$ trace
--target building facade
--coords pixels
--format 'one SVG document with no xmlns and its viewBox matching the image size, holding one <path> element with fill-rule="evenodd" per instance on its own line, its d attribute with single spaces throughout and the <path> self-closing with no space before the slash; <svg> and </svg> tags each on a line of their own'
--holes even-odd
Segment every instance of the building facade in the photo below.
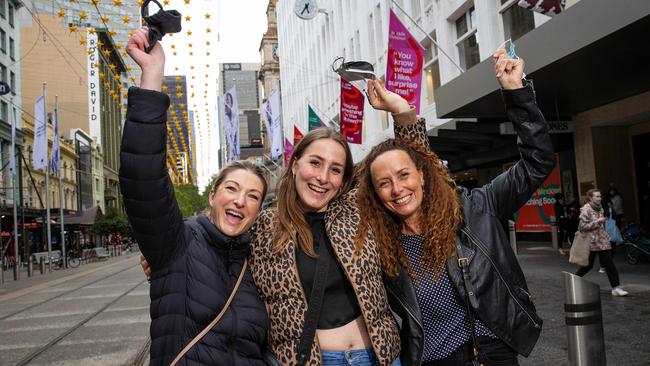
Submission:
<svg viewBox="0 0 650 366">
<path fill-rule="evenodd" d="M 568 0 L 562 13 L 552 17 L 520 7 L 517 0 L 451 0 L 447 1 L 431 0 L 376 0 L 363 2 L 334 0 L 319 2 L 322 11 L 312 20 L 304 21 L 293 14 L 294 6 L 289 2 L 279 2 L 277 6 L 280 62 L 285 135 L 291 140 L 294 124 L 305 132 L 307 125 L 307 104 L 315 106 L 323 119 L 338 121 L 340 80 L 330 67 L 336 57 L 343 56 L 347 60 L 364 60 L 373 64 L 377 76 L 383 79 L 386 69 L 388 17 L 390 8 L 425 49 L 421 101 L 421 115 L 426 118 L 431 145 L 448 164 L 456 179 L 469 187 L 484 184 L 518 158 L 515 136 L 508 124 L 494 76 L 491 55 L 507 38 L 515 41 L 517 54 L 526 59 L 526 74 L 535 81 L 538 102 L 549 124 L 555 150 L 558 156 L 562 190 L 569 200 L 581 201 L 589 187 L 599 187 L 607 191 L 610 185 L 616 186 L 624 199 L 626 217 L 631 221 L 648 220 L 647 207 L 650 188 L 646 146 L 648 138 L 648 67 L 641 64 L 647 59 L 648 49 L 641 35 L 648 32 L 648 2 L 637 0 L 623 6 L 606 0 L 579 1 Z M 362 145 L 351 145 L 356 162 L 376 143 L 391 135 L 390 121 L 366 104 Z M 629 73 L 623 80 L 614 81 L 615 76 L 603 75 L 604 63 L 599 59 L 608 50 L 617 49 L 616 57 Z M 430 40 L 438 42 L 439 49 Z"/>
</svg>

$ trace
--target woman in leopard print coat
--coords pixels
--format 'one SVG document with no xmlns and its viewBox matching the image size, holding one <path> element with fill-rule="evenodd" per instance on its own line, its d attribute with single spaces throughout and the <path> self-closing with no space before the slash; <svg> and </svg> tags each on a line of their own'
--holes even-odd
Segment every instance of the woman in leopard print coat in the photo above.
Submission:
<svg viewBox="0 0 650 366">
<path fill-rule="evenodd" d="M 353 173 L 350 149 L 337 133 L 327 129 L 310 131 L 296 147 L 278 186 L 278 207 L 263 211 L 252 229 L 252 247 L 251 260 L 253 276 L 270 318 L 269 347 L 282 365 L 300 365 L 298 349 L 310 293 L 304 290 L 303 271 L 314 272 L 315 261 L 300 260 L 301 256 L 315 257 L 315 249 L 319 236 L 310 225 L 311 217 L 316 211 L 324 212 L 325 244 L 331 246 L 330 253 L 344 273 L 338 286 L 328 283 L 327 289 L 350 285 L 360 311 L 359 317 L 332 329 L 321 329 L 320 320 L 306 365 L 327 365 L 332 353 L 351 358 L 359 348 L 370 364 L 383 365 L 399 365 L 400 337 L 397 324 L 391 313 L 383 284 L 379 253 L 372 235 L 368 235 L 362 248 L 356 252 L 354 240 L 360 218 L 355 190 L 349 190 Z M 386 90 L 380 81 L 370 81 L 369 86 L 369 101 L 375 108 L 393 113 L 396 137 L 405 139 L 422 138 L 409 135 L 419 133 L 415 111 L 403 98 Z M 321 316 L 325 312 L 337 311 L 323 306 Z M 327 303 L 328 289 L 323 303 Z"/>
</svg>

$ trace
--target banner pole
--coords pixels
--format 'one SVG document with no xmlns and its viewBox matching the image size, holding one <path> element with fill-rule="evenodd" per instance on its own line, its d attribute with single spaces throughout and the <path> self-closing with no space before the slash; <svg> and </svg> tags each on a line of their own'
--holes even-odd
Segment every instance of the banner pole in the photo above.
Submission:
<svg viewBox="0 0 650 366">
<path fill-rule="evenodd" d="M 456 66 L 461 73 L 465 72 L 455 61 L 451 56 L 446 53 L 438 44 L 435 39 L 428 34 L 399 4 L 395 0 L 391 0 L 392 4 L 396 6 L 401 12 L 405 14 L 410 21 L 421 31 L 425 34 L 425 35 L 436 47 L 439 51 L 449 59 L 454 66 Z"/>
</svg>

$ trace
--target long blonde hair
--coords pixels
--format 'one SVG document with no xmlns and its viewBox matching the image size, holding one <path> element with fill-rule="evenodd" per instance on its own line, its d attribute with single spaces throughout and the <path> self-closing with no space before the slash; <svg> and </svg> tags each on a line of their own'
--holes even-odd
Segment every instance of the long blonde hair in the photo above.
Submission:
<svg viewBox="0 0 650 366">
<path fill-rule="evenodd" d="M 301 158 L 307 148 L 314 142 L 321 139 L 330 139 L 342 146 L 345 152 L 345 161 L 343 183 L 333 201 L 350 190 L 354 166 L 351 153 L 348 145 L 339 133 L 329 128 L 319 128 L 309 132 L 297 145 L 281 178 L 278 183 L 276 195 L 277 199 L 277 223 L 273 238 L 273 251 L 278 252 L 284 248 L 289 240 L 298 244 L 302 251 L 311 257 L 315 257 L 313 245 L 313 239 L 310 228 L 305 217 L 307 210 L 298 195 L 295 183 L 295 178 L 292 169 L 297 160 Z"/>
</svg>

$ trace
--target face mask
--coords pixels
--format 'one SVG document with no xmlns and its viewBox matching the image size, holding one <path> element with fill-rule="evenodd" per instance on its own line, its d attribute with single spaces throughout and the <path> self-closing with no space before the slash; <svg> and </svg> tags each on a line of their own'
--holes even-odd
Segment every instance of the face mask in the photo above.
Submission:
<svg viewBox="0 0 650 366">
<path fill-rule="evenodd" d="M 600 205 L 602 200 L 602 198 L 593 198 L 593 202 L 597 205 Z"/>
</svg>

